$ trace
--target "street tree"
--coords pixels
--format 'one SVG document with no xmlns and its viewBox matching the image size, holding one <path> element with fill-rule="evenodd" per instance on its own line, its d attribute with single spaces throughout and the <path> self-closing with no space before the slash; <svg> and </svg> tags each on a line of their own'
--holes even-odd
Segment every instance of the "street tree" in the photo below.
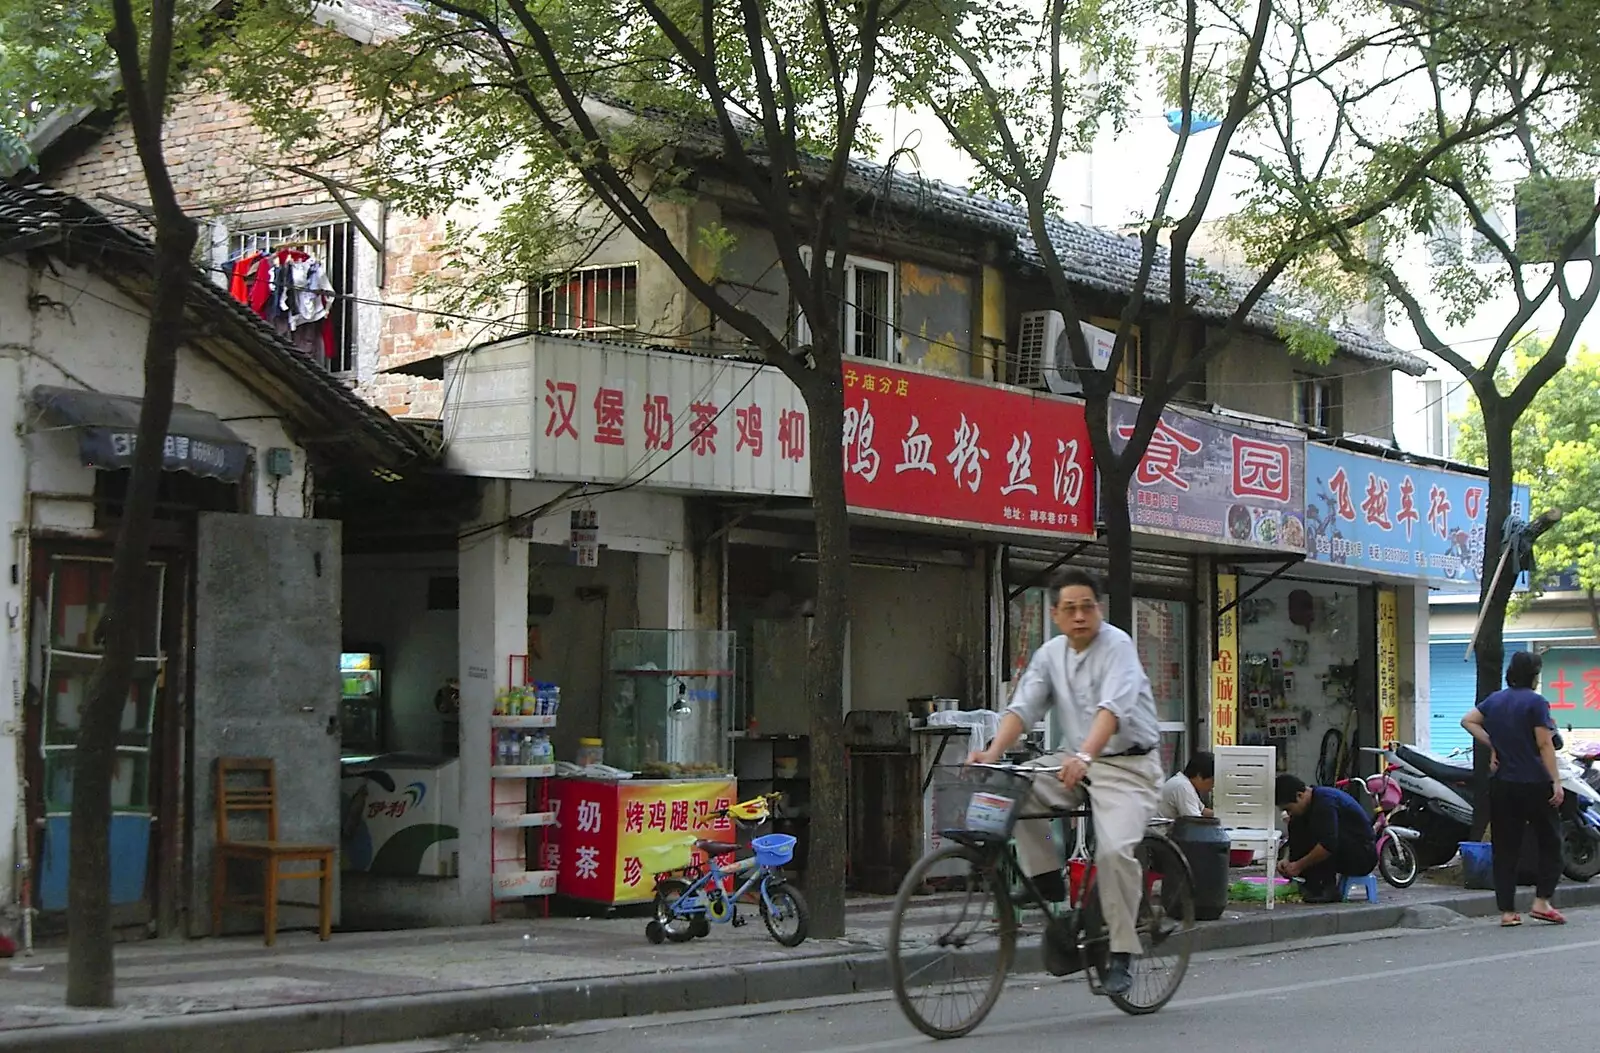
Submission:
<svg viewBox="0 0 1600 1053">
<path fill-rule="evenodd" d="M 187 329 L 186 312 L 199 227 L 181 208 L 165 163 L 162 133 L 176 57 L 192 39 L 195 11 L 176 0 L 157 0 L 136 8 L 132 0 L 74 3 L 0 0 L 0 88 L 5 94 L 1 141 L 15 161 L 24 158 L 28 132 L 38 119 L 58 108 L 96 104 L 113 95 L 128 114 L 147 191 L 155 245 L 153 294 L 144 344 L 143 393 L 131 475 L 116 535 L 109 595 L 95 633 L 102 652 L 80 711 L 73 762 L 68 891 L 68 1005 L 111 1007 L 115 991 L 110 876 L 110 827 L 116 739 L 133 676 L 140 626 L 137 612 L 150 545 L 164 446 L 173 404 L 178 350 Z"/>
<path fill-rule="evenodd" d="M 1424 63 L 1422 89 L 1385 96 L 1379 108 L 1348 106 L 1345 87 L 1329 78 L 1318 78 L 1337 135 L 1389 166 L 1408 162 L 1429 143 L 1452 137 L 1460 127 L 1459 105 L 1462 98 L 1488 98 L 1513 107 L 1511 120 L 1430 162 L 1423 174 L 1362 230 L 1343 233 L 1328 242 L 1332 271 L 1366 282 L 1385 295 L 1395 314 L 1414 331 L 1420 346 L 1461 375 L 1477 400 L 1489 480 L 1480 576 L 1480 621 L 1474 645 L 1478 701 L 1499 688 L 1503 659 L 1503 626 L 1516 575 L 1495 573 L 1506 544 L 1528 545 L 1551 524 L 1548 516 L 1511 524 L 1515 430 L 1538 393 L 1559 373 L 1600 291 L 1594 244 L 1600 199 L 1596 194 L 1597 68 L 1600 57 L 1587 16 L 1562 3 L 1513 6 L 1492 0 L 1432 5 L 1424 1 L 1403 8 L 1420 28 L 1418 52 Z M 1292 167 L 1278 177 L 1293 210 L 1277 209 L 1276 221 L 1322 207 L 1318 181 Z M 1512 372 L 1508 356 L 1531 326 L 1547 335 L 1539 354 Z M 1473 827 L 1480 832 L 1487 820 L 1488 749 L 1474 750 L 1479 784 Z M 1486 321 L 1495 331 L 1487 346 L 1457 347 L 1450 330 Z M 1293 127 L 1280 121 L 1274 129 L 1286 143 Z"/>
<path fill-rule="evenodd" d="M 978 11 L 964 0 L 927 0 L 893 32 L 884 60 L 898 99 L 935 114 L 954 143 L 975 163 L 987 186 L 1024 207 L 1082 390 L 1098 472 L 1112 622 L 1131 627 L 1133 556 L 1129 487 L 1168 403 L 1205 377 L 1208 366 L 1250 326 L 1274 325 L 1293 353 L 1323 362 L 1332 355 L 1343 316 L 1368 295 L 1363 283 L 1323 266 L 1330 241 L 1359 238 L 1367 225 L 1426 184 L 1429 171 L 1471 143 L 1510 126 L 1516 114 L 1545 96 L 1539 84 L 1520 97 L 1484 90 L 1451 98 L 1445 125 L 1353 144 L 1320 112 L 1329 83 L 1344 93 L 1334 108 L 1373 109 L 1378 98 L 1425 77 L 1428 28 L 1422 16 L 1396 4 L 1286 4 L 1278 0 L 1001 0 Z M 1146 73 L 1177 131 L 1159 187 L 1138 232 L 1140 256 L 1136 279 L 1122 306 L 1108 365 L 1095 369 L 1081 324 L 1089 314 L 1070 245 L 1061 239 L 1054 185 L 1064 157 L 1123 132 L 1135 106 L 1150 103 L 1137 89 Z M 1145 335 L 1141 401 L 1131 436 L 1113 436 L 1109 408 L 1138 326 Z M 1233 277 L 1190 258 L 1202 226 L 1222 220 L 1246 249 L 1254 273 Z M 1241 209 L 1217 191 L 1230 161 L 1252 178 Z M 1297 307 L 1289 311 L 1275 290 L 1293 284 Z M 1485 39 L 1490 55 L 1506 50 Z"/>
<path fill-rule="evenodd" d="M 795 311 L 809 319 L 839 318 L 855 208 L 850 161 L 871 139 L 862 117 L 878 77 L 880 40 L 910 0 L 870 0 L 844 5 L 787 0 L 572 0 L 556 5 L 513 0 L 419 0 L 407 24 L 369 43 L 312 28 L 306 0 L 262 0 L 241 6 L 233 37 L 242 53 L 266 52 L 271 62 L 229 61 L 221 78 L 230 94 L 253 105 L 258 125 L 281 134 L 283 145 L 313 155 L 305 167 L 358 158 L 365 191 L 416 214 L 437 213 L 466 201 L 494 203 L 487 229 L 452 228 L 453 277 L 478 306 L 493 304 L 569 264 L 575 229 L 602 216 L 659 258 L 712 320 L 735 331 L 748 349 L 794 382 L 808 409 L 808 443 L 817 550 L 815 620 L 808 658 L 809 726 L 813 764 L 807 892 L 818 936 L 842 935 L 846 804 L 842 720 L 842 685 L 850 540 L 840 447 L 843 433 L 842 333 L 837 325 L 811 324 L 809 344 L 800 347 L 717 281 L 717 260 L 731 237 L 719 224 L 704 224 L 687 240 L 668 229 L 660 206 L 678 201 L 708 165 L 760 212 Z M 341 82 L 371 121 L 356 133 L 316 105 L 315 88 Z"/>
<path fill-rule="evenodd" d="M 1530 602 L 1568 576 L 1586 593 L 1592 630 L 1600 639 L 1600 352 L 1581 347 L 1570 356 L 1567 365 L 1542 388 L 1512 428 L 1513 482 L 1530 487 L 1531 509 L 1560 508 L 1563 518 L 1543 536 L 1525 602 Z M 1457 423 L 1460 430 L 1457 457 L 1481 464 L 1487 455 L 1481 410 L 1474 395 Z M 1514 363 L 1497 382 L 1502 389 L 1534 366 L 1547 351 L 1546 341 L 1529 339 L 1514 349 Z"/>
</svg>

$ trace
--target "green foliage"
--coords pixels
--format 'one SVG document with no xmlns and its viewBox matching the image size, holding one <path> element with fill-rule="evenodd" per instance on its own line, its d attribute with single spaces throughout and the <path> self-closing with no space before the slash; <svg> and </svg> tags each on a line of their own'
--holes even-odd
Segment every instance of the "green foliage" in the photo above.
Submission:
<svg viewBox="0 0 1600 1053">
<path fill-rule="evenodd" d="M 1600 590 L 1600 352 L 1583 348 L 1570 355 L 1565 369 L 1555 375 L 1521 415 L 1513 430 L 1514 480 L 1530 488 L 1533 513 L 1555 506 L 1563 510 L 1562 520 L 1541 538 L 1537 548 L 1539 577 L 1534 581 L 1535 593 L 1572 567 L 1577 569 L 1580 588 Z M 1460 458 L 1481 464 L 1486 456 L 1481 409 L 1475 396 L 1458 420 Z M 1529 340 L 1517 350 L 1513 367 L 1502 371 L 1502 386 L 1524 375 L 1548 350 L 1548 342 Z"/>
<path fill-rule="evenodd" d="M 56 111 L 105 105 L 114 99 L 119 89 L 115 59 L 107 39 L 114 22 L 110 0 L 0 0 L 0 173 L 26 167 L 34 160 L 28 139 L 43 120 Z M 207 15 L 216 0 L 175 0 L 174 55 L 178 66 L 206 48 Z M 133 5 L 141 40 L 148 40 L 149 6 Z"/>
<path fill-rule="evenodd" d="M 789 0 L 756 6 L 765 62 L 758 63 L 747 45 L 746 5 L 728 0 L 566 0 L 548 3 L 487 0 L 423 1 L 404 23 L 395 22 L 369 41 L 312 24 L 309 0 L 244 0 L 232 24 L 229 61 L 216 63 L 211 83 L 251 105 L 258 125 L 271 131 L 285 151 L 308 151 L 308 167 L 345 166 L 358 186 L 412 214 L 467 215 L 449 231 L 449 266 L 425 284 L 447 308 L 477 315 L 504 305 L 508 291 L 580 262 L 619 222 L 597 203 L 586 176 L 615 170 L 631 182 L 646 206 L 683 200 L 707 155 L 725 153 L 723 115 L 746 154 L 758 164 L 794 155 L 813 180 L 836 153 L 863 152 L 873 144 L 866 130 L 843 131 L 865 43 L 865 5 L 839 6 Z M 806 199 L 795 164 L 775 189 L 798 206 Z M 714 231 L 699 233 L 700 247 L 716 261 L 730 246 Z M 340 84 L 365 118 L 350 120 L 329 84 Z M 806 244 L 818 232 L 796 224 Z M 737 181 L 740 167 L 723 158 Z"/>
</svg>

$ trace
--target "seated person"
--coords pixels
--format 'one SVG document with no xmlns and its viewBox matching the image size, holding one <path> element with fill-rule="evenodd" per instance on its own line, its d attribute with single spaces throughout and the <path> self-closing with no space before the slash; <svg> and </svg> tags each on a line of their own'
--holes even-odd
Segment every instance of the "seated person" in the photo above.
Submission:
<svg viewBox="0 0 1600 1053">
<path fill-rule="evenodd" d="M 1364 809 L 1349 794 L 1331 787 L 1308 787 L 1300 778 L 1288 773 L 1276 777 L 1275 802 L 1289 813 L 1287 859 L 1277 867 L 1282 877 L 1301 878 L 1305 902 L 1335 902 L 1340 898 L 1339 877 L 1369 876 L 1378 864 L 1372 824 Z"/>
<path fill-rule="evenodd" d="M 1170 820 L 1191 817 L 1211 817 L 1214 811 L 1202 805 L 1202 795 L 1210 794 L 1215 784 L 1215 757 L 1211 752 L 1202 751 L 1194 753 L 1183 770 L 1170 778 L 1162 785 L 1157 811 L 1157 817 Z"/>
</svg>

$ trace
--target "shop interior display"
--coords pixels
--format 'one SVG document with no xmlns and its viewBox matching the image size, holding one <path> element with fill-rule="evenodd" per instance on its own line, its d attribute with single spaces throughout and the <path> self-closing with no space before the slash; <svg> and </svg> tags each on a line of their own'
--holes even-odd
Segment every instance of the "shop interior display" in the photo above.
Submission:
<svg viewBox="0 0 1600 1053">
<path fill-rule="evenodd" d="M 1358 744 L 1358 635 L 1356 629 L 1357 589 L 1353 586 L 1283 580 L 1271 582 L 1239 605 L 1241 640 L 1240 671 L 1239 744 L 1276 746 L 1278 769 L 1327 784 L 1348 773 Z"/>
<path fill-rule="evenodd" d="M 561 701 L 559 685 L 530 682 L 527 655 L 513 655 L 508 657 L 508 687 L 497 694 L 490 720 L 491 918 L 495 917 L 502 901 L 532 897 L 547 897 L 556 891 L 556 872 L 545 867 L 548 830 L 557 820 L 547 781 L 557 773 L 548 733 L 556 725 Z"/>
</svg>

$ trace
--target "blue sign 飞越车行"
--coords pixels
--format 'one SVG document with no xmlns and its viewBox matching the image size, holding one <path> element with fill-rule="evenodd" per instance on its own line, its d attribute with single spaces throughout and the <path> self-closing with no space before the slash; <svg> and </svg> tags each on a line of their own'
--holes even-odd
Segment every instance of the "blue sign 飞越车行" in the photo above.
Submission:
<svg viewBox="0 0 1600 1053">
<path fill-rule="evenodd" d="M 1306 542 L 1308 560 L 1427 580 L 1447 591 L 1477 591 L 1482 564 L 1488 491 L 1487 478 L 1424 466 L 1402 463 L 1312 443 L 1306 446 Z M 1517 486 L 1513 495 L 1513 515 L 1526 517 L 1529 500 L 1527 487 Z"/>
</svg>

